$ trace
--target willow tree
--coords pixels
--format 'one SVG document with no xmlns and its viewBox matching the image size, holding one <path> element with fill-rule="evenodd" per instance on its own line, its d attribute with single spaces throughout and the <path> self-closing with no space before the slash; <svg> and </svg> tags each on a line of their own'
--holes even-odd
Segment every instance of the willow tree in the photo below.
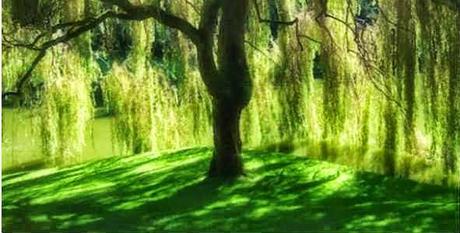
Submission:
<svg viewBox="0 0 460 233">
<path fill-rule="evenodd" d="M 97 1 L 84 1 L 103 5 L 108 10 L 94 17 L 85 13 L 85 17 L 45 27 L 45 32 L 32 39 L 30 43 L 14 44 L 36 51 L 37 55 L 25 72 L 17 81 L 16 89 L 3 95 L 20 94 L 34 70 L 46 54 L 48 50 L 59 44 L 66 43 L 81 36 L 108 19 L 140 21 L 152 19 L 166 27 L 177 30 L 187 37 L 196 48 L 196 53 L 200 75 L 213 102 L 214 153 L 209 170 L 209 176 L 237 176 L 243 173 L 243 168 L 241 156 L 240 121 L 241 114 L 251 99 L 252 85 L 245 47 L 245 37 L 249 15 L 250 0 L 205 0 L 187 1 L 198 13 L 198 22 L 185 16 L 179 16 L 161 6 L 161 0 L 101 0 Z M 333 135 L 342 128 L 342 115 L 335 110 L 343 108 L 340 104 L 340 83 L 339 60 L 335 57 L 334 48 L 325 19 L 334 19 L 339 22 L 344 22 L 327 13 L 329 0 L 316 0 L 311 2 L 316 15 L 315 20 L 319 25 L 322 39 L 321 50 L 322 60 L 327 70 L 327 77 L 324 96 L 325 102 L 324 108 L 327 121 L 338 125 L 332 127 L 326 126 L 326 133 Z M 402 27 L 396 33 L 398 51 L 401 56 L 397 61 L 403 63 L 397 71 L 398 76 L 407 76 L 403 82 L 406 89 L 402 90 L 404 103 L 409 109 L 404 119 L 409 128 L 413 127 L 415 114 L 414 99 L 414 46 L 415 41 Z M 282 13 L 279 21 L 273 17 L 269 20 L 262 18 L 258 9 L 256 9 L 258 21 L 275 25 L 295 26 L 295 37 L 299 38 L 298 31 L 299 19 L 288 19 L 295 12 L 289 12 L 290 1 L 272 0 L 281 2 Z M 413 18 L 404 11 L 412 7 L 407 3 L 398 3 L 397 26 L 415 27 L 412 25 L 400 25 Z M 432 0 L 433 3 L 442 4 L 457 12 L 460 7 L 455 0 Z M 458 84 L 457 76 L 453 74 L 450 81 L 452 88 L 450 102 L 454 103 Z M 41 11 L 28 14 L 35 22 L 49 14 Z M 388 137 L 388 147 L 395 148 L 393 137 Z M 454 58 L 451 66 L 452 73 L 457 74 Z M 455 123 L 455 111 L 449 117 L 449 122 Z M 408 129 L 405 134 L 413 138 L 414 132 Z M 291 39 L 284 31 L 280 36 L 284 39 Z M 454 54 L 459 50 L 455 46 L 450 53 Z M 197 9 L 194 3 L 199 2 L 201 9 Z M 387 122 L 394 129 L 395 122 Z M 285 47 L 284 52 L 286 56 L 290 51 Z M 21 17 L 26 24 L 31 22 Z M 68 18 L 74 18 L 70 13 Z M 408 56 L 412 60 L 405 60 Z M 407 147 L 413 147 L 409 143 Z"/>
<path fill-rule="evenodd" d="M 245 48 L 246 23 L 250 4 L 250 0 L 207 0 L 202 3 L 199 22 L 196 27 L 191 21 L 167 11 L 160 6 L 159 1 L 151 1 L 155 3 L 142 3 L 142 1 L 116 0 L 100 0 L 109 10 L 95 17 L 89 17 L 75 21 L 65 22 L 46 28 L 46 32 L 40 35 L 29 44 L 18 45 L 38 51 L 37 55 L 24 74 L 17 81 L 16 90 L 4 94 L 21 94 L 21 90 L 30 77 L 32 73 L 49 49 L 59 44 L 68 42 L 91 30 L 106 20 L 111 18 L 140 21 L 153 18 L 159 23 L 171 28 L 178 30 L 186 36 L 196 47 L 199 72 L 208 92 L 212 97 L 213 103 L 214 153 L 209 170 L 209 176 L 237 176 L 243 173 L 243 167 L 240 153 L 242 146 L 239 127 L 241 112 L 248 104 L 251 97 L 252 88 Z"/>
</svg>

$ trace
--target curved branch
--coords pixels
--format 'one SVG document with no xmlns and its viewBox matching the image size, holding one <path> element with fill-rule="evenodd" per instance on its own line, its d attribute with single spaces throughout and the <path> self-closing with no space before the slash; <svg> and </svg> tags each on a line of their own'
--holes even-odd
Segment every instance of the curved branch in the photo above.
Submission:
<svg viewBox="0 0 460 233">
<path fill-rule="evenodd" d="M 349 24 L 343 20 L 333 15 L 326 13 L 325 12 L 324 17 L 326 17 L 331 18 L 341 23 L 351 31 L 355 34 L 356 34 L 355 29 Z"/>
<path fill-rule="evenodd" d="M 3 39 L 2 43 L 7 46 L 12 47 L 22 47 L 27 49 L 39 51 L 40 49 L 37 45 L 42 39 L 57 32 L 58 30 L 62 29 L 66 29 L 70 30 L 73 29 L 78 26 L 82 26 L 88 23 L 89 21 L 97 19 L 98 18 L 87 18 L 87 19 L 76 21 L 61 23 L 51 26 L 49 29 L 35 37 L 35 38 L 32 42 L 28 42 L 17 40 L 12 40 L 8 39 L 7 35 L 11 35 L 15 32 L 11 32 L 5 33 L 2 29 L 3 36 L 2 40 Z"/>
<path fill-rule="evenodd" d="M 213 37 L 216 30 L 218 13 L 221 7 L 221 0 L 210 0 L 203 3 L 202 10 L 202 15 L 199 28 L 200 40 L 196 43 L 198 60 L 199 63 L 201 76 L 209 92 L 213 96 L 217 96 L 219 91 L 223 91 L 219 88 L 218 81 L 218 71 L 216 63 L 214 56 L 214 39 Z"/>
<path fill-rule="evenodd" d="M 32 43 L 28 44 L 20 43 L 10 43 L 11 46 L 19 46 L 38 51 L 37 55 L 34 59 L 32 63 L 16 84 L 16 90 L 5 92 L 2 96 L 4 97 L 8 95 L 22 95 L 21 91 L 24 85 L 30 78 L 33 71 L 46 54 L 47 50 L 59 44 L 69 41 L 94 28 L 104 21 L 109 18 L 116 18 L 126 20 L 143 20 L 149 18 L 153 18 L 159 22 L 174 29 L 178 29 L 191 39 L 194 43 L 198 45 L 200 41 L 200 36 L 198 30 L 185 20 L 169 13 L 154 5 L 142 5 L 136 6 L 132 4 L 127 0 L 100 0 L 102 1 L 117 6 L 122 9 L 125 13 L 117 13 L 113 11 L 108 11 L 95 18 L 89 18 L 74 22 L 69 22 L 56 25 L 50 28 L 50 30 L 37 36 Z M 67 32 L 63 35 L 45 42 L 40 46 L 35 45 L 48 34 L 55 32 L 60 29 L 67 29 Z"/>
<path fill-rule="evenodd" d="M 128 20 L 142 20 L 150 18 L 153 18 L 160 23 L 172 28 L 179 30 L 192 40 L 192 42 L 197 43 L 199 42 L 199 35 L 198 31 L 191 23 L 184 19 L 162 9 L 158 6 L 154 5 L 148 5 L 144 4 L 140 5 L 136 5 L 132 4 L 129 0 L 100 0 L 102 1 L 116 6 L 123 10 L 125 14 L 117 18 Z"/>
<path fill-rule="evenodd" d="M 47 50 L 48 49 L 41 49 L 39 53 L 35 58 L 32 63 L 29 67 L 25 73 L 19 80 L 16 85 L 17 92 L 20 96 L 21 95 L 21 91 L 24 85 L 31 75 L 33 71 L 46 54 Z"/>
<path fill-rule="evenodd" d="M 27 80 L 29 80 L 33 71 L 44 57 L 49 49 L 61 43 L 64 43 L 90 30 L 95 27 L 106 19 L 113 17 L 120 17 L 124 15 L 121 15 L 110 11 L 105 13 L 104 13 L 98 17 L 85 20 L 77 23 L 81 26 L 63 35 L 48 41 L 37 47 L 33 50 L 38 50 L 38 54 L 34 59 L 32 63 L 28 68 L 25 73 L 21 76 L 16 84 L 16 91 L 11 91 L 6 93 L 15 93 L 15 95 L 20 95 L 23 87 Z M 41 36 L 40 34 L 34 41 L 37 42 Z M 75 26 L 71 24 L 67 24 L 70 26 Z M 26 48 L 29 46 L 25 46 Z"/>
</svg>

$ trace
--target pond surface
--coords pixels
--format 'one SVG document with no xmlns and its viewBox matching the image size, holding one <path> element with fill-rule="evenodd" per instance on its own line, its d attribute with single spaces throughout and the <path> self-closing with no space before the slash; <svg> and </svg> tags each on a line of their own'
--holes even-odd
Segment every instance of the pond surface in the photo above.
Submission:
<svg viewBox="0 0 460 233">
<path fill-rule="evenodd" d="M 32 110 L 4 108 L 2 110 L 2 171 L 6 171 L 10 169 L 33 166 L 37 166 L 46 160 L 41 151 L 41 142 L 39 129 L 38 125 L 40 120 L 33 116 L 34 114 Z M 111 119 L 107 117 L 93 119 L 90 126 L 92 129 L 92 135 L 89 131 L 86 139 L 86 143 L 83 154 L 82 159 L 89 160 L 104 158 L 114 155 L 113 141 L 111 133 Z"/>
</svg>

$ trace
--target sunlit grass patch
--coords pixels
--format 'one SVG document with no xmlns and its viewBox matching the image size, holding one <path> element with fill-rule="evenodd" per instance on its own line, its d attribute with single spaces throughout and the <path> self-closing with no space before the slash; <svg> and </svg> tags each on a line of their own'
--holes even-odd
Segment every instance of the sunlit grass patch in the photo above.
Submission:
<svg viewBox="0 0 460 233">
<path fill-rule="evenodd" d="M 205 178 L 212 152 L 209 148 L 193 148 L 158 155 L 144 154 L 136 156 L 112 158 L 59 169 L 50 169 L 10 174 L 3 177 L 3 228 L 8 231 L 23 231 L 27 229 L 46 231 L 53 229 L 68 231 L 122 232 L 131 231 L 139 232 L 156 230 L 187 231 L 207 231 L 211 230 L 244 231 L 333 230 L 346 231 L 403 231 L 434 232 L 455 230 L 456 191 L 437 186 L 420 184 L 407 180 L 390 178 L 374 174 L 359 172 L 343 166 L 287 154 L 247 151 L 242 155 L 246 165 L 246 175 L 232 181 Z"/>
</svg>

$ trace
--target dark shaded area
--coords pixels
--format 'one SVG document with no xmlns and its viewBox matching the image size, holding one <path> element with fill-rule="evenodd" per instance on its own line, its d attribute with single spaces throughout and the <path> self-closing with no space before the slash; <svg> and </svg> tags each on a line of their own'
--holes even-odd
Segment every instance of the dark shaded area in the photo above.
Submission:
<svg viewBox="0 0 460 233">
<path fill-rule="evenodd" d="M 154 40 L 152 44 L 150 53 L 151 55 L 150 61 L 151 65 L 162 70 L 166 76 L 170 85 L 175 86 L 179 86 L 185 77 L 186 73 L 185 67 L 187 63 L 184 56 L 185 52 L 181 51 L 179 40 L 179 36 L 178 32 L 167 27 L 160 25 L 155 25 L 154 30 Z M 190 60 L 188 64 L 193 64 Z"/>
<path fill-rule="evenodd" d="M 10 168 L 2 170 L 2 174 L 12 174 L 12 176 L 17 176 L 15 175 L 26 173 L 24 172 L 42 169 L 46 168 L 46 164 L 44 160 L 42 159 L 38 159 L 36 160 L 31 160 L 33 161 L 23 163 L 17 166 L 14 166 Z"/>
<path fill-rule="evenodd" d="M 271 144 L 264 146 L 258 148 L 258 150 L 267 152 L 268 153 L 272 152 L 291 153 L 296 149 L 296 145 L 291 141 L 287 140 Z"/>
<path fill-rule="evenodd" d="M 16 1 L 12 1 L 12 18 L 14 22 L 18 22 L 19 24 L 24 26 L 26 25 L 33 24 L 33 22 L 39 20 L 39 10 L 38 5 L 39 1 L 37 0 L 14 0 Z"/>
<path fill-rule="evenodd" d="M 104 91 L 103 93 L 102 83 L 101 85 L 102 81 L 100 79 L 99 81 L 93 82 L 91 83 L 92 89 L 92 97 L 94 102 L 94 106 L 100 108 L 105 106 Z"/>
<path fill-rule="evenodd" d="M 324 58 L 322 58 L 320 53 L 316 52 L 318 53 L 315 53 L 315 56 L 313 60 L 313 78 L 317 80 L 321 80 L 325 78 L 325 72 L 326 66 L 324 63 Z"/>
<path fill-rule="evenodd" d="M 106 55 L 107 56 L 99 56 L 97 61 L 102 71 L 105 72 L 108 66 L 110 70 L 111 64 L 115 61 L 123 62 L 128 56 L 132 49 L 133 44 L 133 40 L 131 34 L 130 34 L 128 25 L 116 20 L 107 22 L 105 26 L 98 27 L 92 31 L 91 38 L 91 47 L 93 51 Z"/>
<path fill-rule="evenodd" d="M 360 0 L 359 2 L 360 8 L 359 13 L 356 17 L 356 22 L 365 27 L 366 26 L 372 26 L 377 20 L 379 14 L 379 10 L 378 1 L 374 0 Z"/>
<path fill-rule="evenodd" d="M 272 22 L 271 21 L 269 25 L 270 27 L 270 32 L 273 39 L 273 40 L 277 40 L 278 36 L 278 34 L 279 24 L 278 24 L 274 22 L 279 21 L 279 18 L 278 7 L 275 0 L 269 0 L 269 13 L 270 19 Z"/>
<path fill-rule="evenodd" d="M 411 181 L 391 178 L 369 173 L 356 172 L 341 166 L 286 154 L 253 152 L 244 153 L 247 175 L 233 182 L 205 178 L 205 173 L 212 151 L 206 148 L 184 150 L 159 156 L 141 155 L 130 157 L 117 157 L 62 169 L 51 169 L 18 173 L 3 176 L 3 229 L 7 232 L 136 232 L 161 231 L 262 231 L 285 232 L 289 231 L 388 232 L 454 232 L 457 228 L 455 215 L 458 205 L 454 191 L 436 186 L 419 184 Z"/>
</svg>

